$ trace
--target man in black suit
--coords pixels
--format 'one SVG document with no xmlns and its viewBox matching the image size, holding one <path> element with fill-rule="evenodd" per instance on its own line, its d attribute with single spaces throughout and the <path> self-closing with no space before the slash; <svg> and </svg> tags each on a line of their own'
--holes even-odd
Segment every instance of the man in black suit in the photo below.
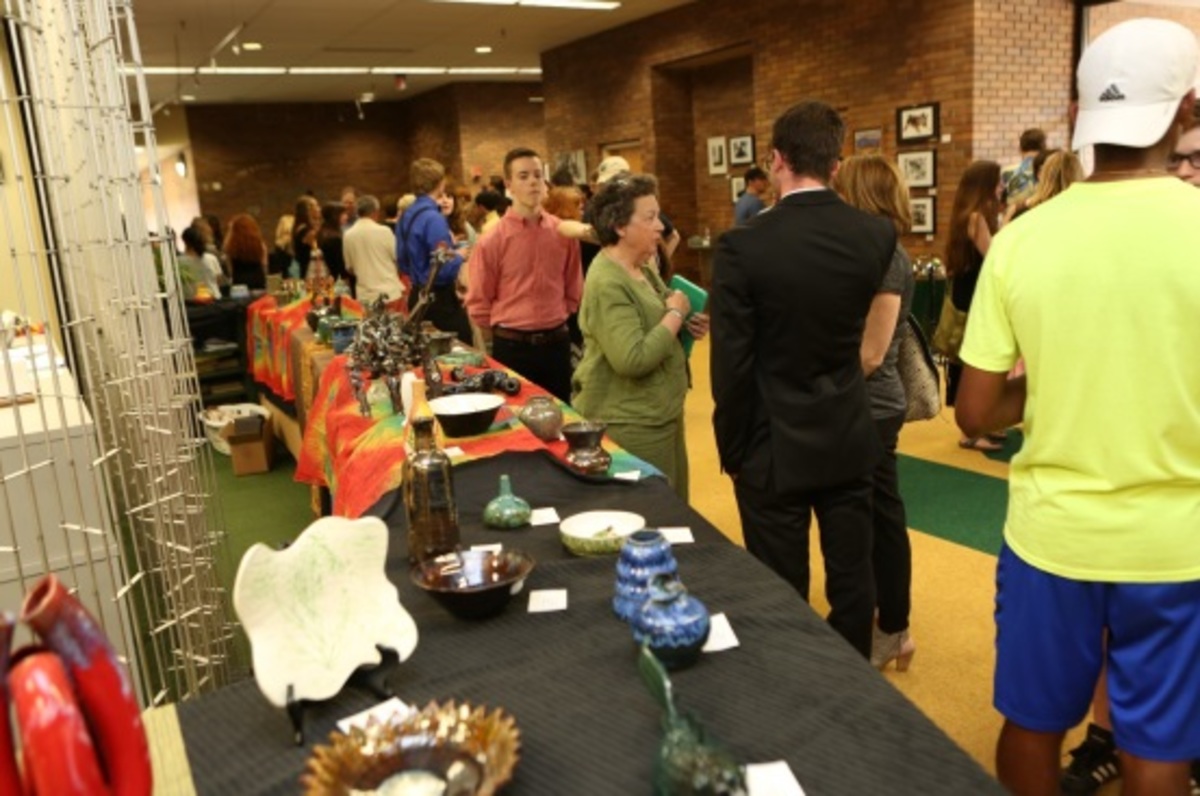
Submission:
<svg viewBox="0 0 1200 796">
<path fill-rule="evenodd" d="M 881 449 L 871 418 L 859 351 L 866 315 L 895 249 L 897 235 L 891 223 L 848 206 L 827 186 L 838 164 L 845 128 L 837 112 L 822 102 L 803 102 L 785 113 L 774 122 L 771 175 L 780 199 L 776 206 L 720 237 L 715 255 L 711 302 L 714 423 L 722 469 L 733 478 L 747 549 L 809 598 L 809 516 L 816 511 L 825 563 L 830 625 L 867 658 L 870 654 L 875 599 L 871 565 L 871 473 Z"/>
</svg>

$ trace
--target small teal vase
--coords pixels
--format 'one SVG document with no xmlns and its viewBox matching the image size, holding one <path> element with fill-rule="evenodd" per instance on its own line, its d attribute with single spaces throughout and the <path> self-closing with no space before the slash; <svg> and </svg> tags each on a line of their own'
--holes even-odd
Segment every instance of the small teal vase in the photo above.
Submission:
<svg viewBox="0 0 1200 796">
<path fill-rule="evenodd" d="M 500 491 L 498 496 L 490 501 L 486 506 L 483 513 L 483 521 L 486 527 L 501 529 L 512 529 L 524 526 L 529 523 L 532 512 L 530 504 L 523 499 L 514 495 L 512 491 L 510 477 L 506 474 L 500 477 L 499 487 Z"/>
<path fill-rule="evenodd" d="M 639 644 L 646 643 L 657 658 L 669 669 L 685 668 L 696 662 L 708 637 L 710 630 L 709 612 L 702 602 L 689 594 L 677 576 L 656 575 L 648 585 L 648 597 L 631 622 L 634 640 Z"/>
<path fill-rule="evenodd" d="M 648 597 L 650 581 L 657 575 L 676 575 L 677 565 L 669 543 L 658 530 L 646 529 L 631 534 L 621 548 L 616 565 L 617 576 L 613 601 L 614 612 L 622 621 L 631 622 Z"/>
</svg>

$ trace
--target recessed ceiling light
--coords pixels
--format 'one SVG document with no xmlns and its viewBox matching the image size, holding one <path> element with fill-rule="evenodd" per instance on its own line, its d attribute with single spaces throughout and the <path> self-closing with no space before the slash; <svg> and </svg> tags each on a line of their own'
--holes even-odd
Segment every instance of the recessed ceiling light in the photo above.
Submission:
<svg viewBox="0 0 1200 796">
<path fill-rule="evenodd" d="M 475 47 L 475 52 L 478 54 L 489 54 L 493 52 L 492 47 L 484 45 Z"/>
<path fill-rule="evenodd" d="M 261 51 L 263 47 L 262 43 L 258 42 L 243 42 L 241 46 L 243 50 L 248 51 Z"/>
<path fill-rule="evenodd" d="M 375 96 L 374 92 L 364 92 L 359 96 L 359 101 L 363 103 L 369 103 L 375 101 Z"/>
<path fill-rule="evenodd" d="M 196 96 L 191 94 L 182 94 L 179 99 L 184 102 L 192 102 L 196 100 Z"/>
<path fill-rule="evenodd" d="M 544 97 L 540 96 L 530 96 L 527 100 L 531 103 L 544 103 Z"/>
<path fill-rule="evenodd" d="M 605 0 L 518 0 L 518 5 L 567 9 L 592 10 L 613 10 L 620 7 L 621 2 L 609 2 Z"/>
</svg>

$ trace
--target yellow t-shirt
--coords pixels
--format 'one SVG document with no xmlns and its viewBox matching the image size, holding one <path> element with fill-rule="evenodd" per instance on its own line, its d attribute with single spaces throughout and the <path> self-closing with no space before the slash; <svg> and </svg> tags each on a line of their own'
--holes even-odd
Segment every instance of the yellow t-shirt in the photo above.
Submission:
<svg viewBox="0 0 1200 796">
<path fill-rule="evenodd" d="M 1043 570 L 1072 579 L 1111 582 L 1176 582 L 1200 579 L 1200 256 L 1195 237 L 1200 225 L 1200 190 L 1173 177 L 1106 183 L 1081 183 L 1018 219 L 996 236 L 982 269 L 960 356 L 968 365 L 991 372 L 1005 372 L 1024 356 L 1028 381 L 1024 445 L 1011 464 L 1005 540 L 1022 559 Z"/>
</svg>

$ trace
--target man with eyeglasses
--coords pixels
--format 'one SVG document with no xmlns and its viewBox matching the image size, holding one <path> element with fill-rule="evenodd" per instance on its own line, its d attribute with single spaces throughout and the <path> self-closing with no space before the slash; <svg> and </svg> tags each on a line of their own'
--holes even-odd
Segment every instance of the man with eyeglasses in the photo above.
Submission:
<svg viewBox="0 0 1200 796">
<path fill-rule="evenodd" d="M 1200 187 L 1200 119 L 1197 124 L 1181 136 L 1173 152 L 1168 158 L 1167 167 L 1169 171 L 1190 184 Z"/>
</svg>

